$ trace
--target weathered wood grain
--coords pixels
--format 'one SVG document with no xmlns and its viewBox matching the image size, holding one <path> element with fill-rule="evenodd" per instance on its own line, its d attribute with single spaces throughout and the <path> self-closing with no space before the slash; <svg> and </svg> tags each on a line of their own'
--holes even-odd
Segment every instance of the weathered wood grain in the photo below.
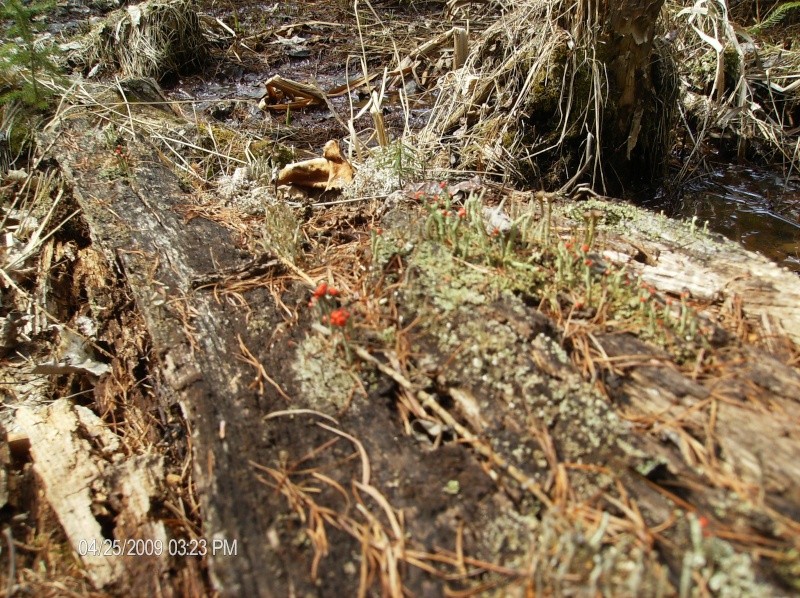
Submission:
<svg viewBox="0 0 800 598">
<path fill-rule="evenodd" d="M 163 522 L 150 519 L 148 515 L 163 479 L 163 459 L 155 454 L 125 459 L 125 451 L 118 437 L 88 408 L 71 404 L 70 399 L 61 399 L 40 408 L 25 406 L 17 411 L 17 423 L 28 438 L 35 471 L 41 480 L 48 503 L 56 514 L 75 552 L 82 560 L 90 578 L 96 587 L 128 587 L 140 592 L 172 596 L 171 588 L 161 588 L 160 578 L 169 567 L 168 540 Z M 105 537 L 100 520 L 106 515 L 96 510 L 107 501 L 115 511 L 116 530 L 114 539 Z M 158 544 L 163 550 L 139 548 L 138 540 L 149 540 Z"/>
<path fill-rule="evenodd" d="M 228 268 L 235 269 L 253 258 L 239 253 L 229 231 L 202 218 L 185 222 L 177 208 L 189 201 L 173 173 L 161 165 L 157 155 L 133 152 L 130 177 L 103 179 L 97 167 L 107 161 L 111 153 L 91 116 L 86 115 L 63 124 L 58 132 L 54 149 L 90 230 L 94 244 L 102 250 L 110 264 L 117 264 L 126 279 L 151 336 L 161 384 L 157 390 L 165 408 L 178 403 L 191 430 L 195 464 L 194 477 L 201 502 L 210 578 L 225 596 L 286 596 L 280 576 L 281 563 L 276 560 L 266 541 L 269 516 L 264 487 L 253 480 L 247 461 L 261 459 L 258 449 L 264 442 L 264 431 L 258 427 L 258 416 L 274 399 L 269 388 L 263 398 L 246 387 L 252 376 L 245 365 L 234 357 L 240 353 L 235 332 L 242 325 L 243 315 L 215 299 L 208 290 L 193 290 L 193 282 Z M 236 554 L 211 553 L 212 541 L 236 542 Z"/>
</svg>

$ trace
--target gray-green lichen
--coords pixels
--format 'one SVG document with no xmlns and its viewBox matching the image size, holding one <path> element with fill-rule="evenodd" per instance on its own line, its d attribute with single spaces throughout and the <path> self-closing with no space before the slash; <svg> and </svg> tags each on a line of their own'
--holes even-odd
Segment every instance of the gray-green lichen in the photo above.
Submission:
<svg viewBox="0 0 800 598">
<path fill-rule="evenodd" d="M 665 568 L 657 563 L 651 552 L 645 549 L 632 537 L 609 543 L 608 519 L 604 519 L 592 530 L 556 511 L 548 511 L 539 519 L 506 514 L 487 524 L 486 531 L 497 553 L 511 556 L 503 565 L 531 573 L 524 581 L 527 589 L 534 591 L 534 595 L 609 596 L 665 596 L 671 593 Z M 516 593 L 513 584 L 497 591 L 491 596 L 526 596 L 521 586 Z"/>
<path fill-rule="evenodd" d="M 556 439 L 560 459 L 572 462 L 602 462 L 607 453 L 628 449 L 634 453 L 633 442 L 617 443 L 628 435 L 627 426 L 573 367 L 564 349 L 542 315 L 508 287 L 503 270 L 477 267 L 456 259 L 444 246 L 422 241 L 410 257 L 409 282 L 402 294 L 403 308 L 418 318 L 412 352 L 426 356 L 420 365 L 429 370 L 448 364 L 438 375 L 449 385 L 469 386 L 486 418 L 490 429 L 485 431 L 495 449 L 521 467 L 531 470 L 541 469 L 542 456 L 535 443 L 518 439 L 531 437 L 526 428 L 535 427 L 547 429 Z M 511 414 L 522 426 L 519 434 L 510 434 L 503 424 L 503 414 Z M 575 487 L 589 492 L 592 484 L 575 474 Z M 634 463 L 645 455 L 633 454 Z M 530 285 L 535 284 L 531 273 Z"/>
<path fill-rule="evenodd" d="M 637 231 L 635 237 L 652 241 L 667 241 L 680 246 L 691 244 L 698 252 L 711 255 L 743 251 L 739 245 L 707 231 L 707 223 L 694 220 L 684 221 L 668 218 L 662 213 L 654 213 L 621 201 L 606 201 L 596 198 L 580 203 L 571 202 L 556 208 L 555 212 L 583 225 L 585 221 L 585 213 L 593 209 L 603 213 L 598 222 L 597 229 L 631 238 L 631 231 Z"/>
<path fill-rule="evenodd" d="M 575 220 L 582 222 L 584 219 L 584 213 L 588 211 L 595 210 L 604 213 L 600 223 L 609 227 L 618 225 L 623 222 L 637 219 L 641 211 L 629 204 L 622 202 L 610 202 L 597 199 L 592 199 L 581 203 L 571 203 L 564 211 L 565 215 Z"/>
<path fill-rule="evenodd" d="M 347 405 L 356 384 L 351 368 L 335 345 L 332 339 L 313 330 L 299 346 L 291 368 L 302 389 L 302 395 L 307 405 L 324 413 L 334 414 Z M 349 409 L 358 410 L 357 404 L 351 404 Z"/>
<path fill-rule="evenodd" d="M 299 233 L 299 224 L 292 210 L 285 203 L 269 203 L 264 206 L 264 224 L 262 228 L 262 236 L 260 240 L 263 249 L 271 253 L 275 253 L 293 262 L 297 253 Z"/>
<path fill-rule="evenodd" d="M 461 309 L 484 304 L 487 300 L 487 293 L 492 292 L 489 284 L 492 280 L 482 271 L 466 268 L 456 263 L 451 253 L 441 245 L 422 241 L 417 247 L 410 264 L 414 269 L 416 279 L 412 281 L 413 285 L 413 292 L 424 292 L 431 300 L 434 307 L 442 312 L 449 312 L 457 308 Z"/>
<path fill-rule="evenodd" d="M 692 548 L 684 554 L 680 591 L 681 597 L 704 595 L 694 584 L 699 576 L 713 595 L 722 598 L 750 597 L 759 598 L 774 595 L 768 587 L 756 581 L 752 559 L 748 554 L 735 551 L 729 543 L 716 537 L 704 537 L 700 523 L 694 515 L 690 515 L 689 526 Z"/>
</svg>

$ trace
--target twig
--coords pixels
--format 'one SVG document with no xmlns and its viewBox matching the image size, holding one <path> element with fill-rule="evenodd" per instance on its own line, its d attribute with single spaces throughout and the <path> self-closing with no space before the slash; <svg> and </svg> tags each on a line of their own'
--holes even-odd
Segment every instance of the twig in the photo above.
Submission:
<svg viewBox="0 0 800 598">
<path fill-rule="evenodd" d="M 358 450 L 361 457 L 362 465 L 362 484 L 369 487 L 371 471 L 367 454 L 361 442 L 351 435 L 344 432 L 343 431 L 318 422 L 317 425 L 322 428 L 341 436 L 352 442 Z"/>
<path fill-rule="evenodd" d="M 328 420 L 337 425 L 339 425 L 338 421 L 334 418 L 328 415 L 318 411 L 310 409 L 289 409 L 287 410 L 281 410 L 272 412 L 262 418 L 262 421 L 267 421 L 278 417 L 298 415 L 314 415 Z"/>
<path fill-rule="evenodd" d="M 5 536 L 8 548 L 8 576 L 7 591 L 6 595 L 10 597 L 14 594 L 15 581 L 16 575 L 16 551 L 10 526 L 3 529 L 3 535 Z"/>
</svg>

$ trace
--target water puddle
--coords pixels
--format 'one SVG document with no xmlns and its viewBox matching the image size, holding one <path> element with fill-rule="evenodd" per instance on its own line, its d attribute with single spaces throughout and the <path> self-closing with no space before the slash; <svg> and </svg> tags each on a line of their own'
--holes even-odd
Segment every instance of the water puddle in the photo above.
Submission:
<svg viewBox="0 0 800 598">
<path fill-rule="evenodd" d="M 709 229 L 718 232 L 752 250 L 760 253 L 791 270 L 800 273 L 800 179 L 795 175 L 788 180 L 779 174 L 731 165 L 715 172 L 701 184 L 685 190 L 682 197 L 667 213 L 671 216 L 686 219 L 696 217 L 699 227 L 707 221 Z"/>
<path fill-rule="evenodd" d="M 181 102 L 185 112 L 223 124 L 255 139 L 267 136 L 306 151 L 318 152 L 329 139 L 345 139 L 351 132 L 340 124 L 360 114 L 353 124 L 354 130 L 368 132 L 362 140 L 375 145 L 378 139 L 368 134 L 376 128 L 372 116 L 364 110 L 373 90 L 383 90 L 380 106 L 389 139 L 399 139 L 408 129 L 417 130 L 426 123 L 436 98 L 433 90 L 417 85 L 411 74 L 384 87 L 380 78 L 385 66 L 395 60 L 390 44 L 377 50 L 369 45 L 368 51 L 354 34 L 355 25 L 350 8 L 319 3 L 266 3 L 255 0 L 224 4 L 201 0 L 200 7 L 203 13 L 225 24 L 220 32 L 227 45 L 224 55 L 220 52 L 204 72 L 186 77 L 166 87 L 165 92 L 170 99 Z M 330 93 L 330 104 L 338 118 L 326 106 L 316 105 L 288 110 L 259 109 L 259 101 L 266 93 L 266 83 L 275 75 L 302 84 L 314 84 L 319 90 Z M 431 24 L 441 17 L 440 8 L 433 7 L 421 13 L 416 9 L 410 14 L 396 21 L 386 21 L 386 35 L 390 38 L 406 35 L 415 18 Z M 362 59 L 368 63 L 370 84 L 355 84 L 349 92 L 341 93 L 345 82 L 356 82 L 362 74 Z M 371 23 L 372 11 L 360 15 Z"/>
</svg>

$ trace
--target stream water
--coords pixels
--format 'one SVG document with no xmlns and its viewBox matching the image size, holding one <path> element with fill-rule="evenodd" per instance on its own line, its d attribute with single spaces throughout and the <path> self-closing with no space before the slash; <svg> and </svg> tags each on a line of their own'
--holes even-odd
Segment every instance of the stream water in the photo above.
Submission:
<svg viewBox="0 0 800 598">
<path fill-rule="evenodd" d="M 663 198 L 646 202 L 646 206 L 659 211 L 663 209 L 668 216 L 686 219 L 697 218 L 698 227 L 708 221 L 708 228 L 742 244 L 747 249 L 758 252 L 793 271 L 800 273 L 800 180 L 796 175 L 788 178 L 777 173 L 734 165 L 730 165 L 717 170 L 702 182 L 685 188 L 680 199 L 667 206 L 663 205 Z"/>
</svg>

